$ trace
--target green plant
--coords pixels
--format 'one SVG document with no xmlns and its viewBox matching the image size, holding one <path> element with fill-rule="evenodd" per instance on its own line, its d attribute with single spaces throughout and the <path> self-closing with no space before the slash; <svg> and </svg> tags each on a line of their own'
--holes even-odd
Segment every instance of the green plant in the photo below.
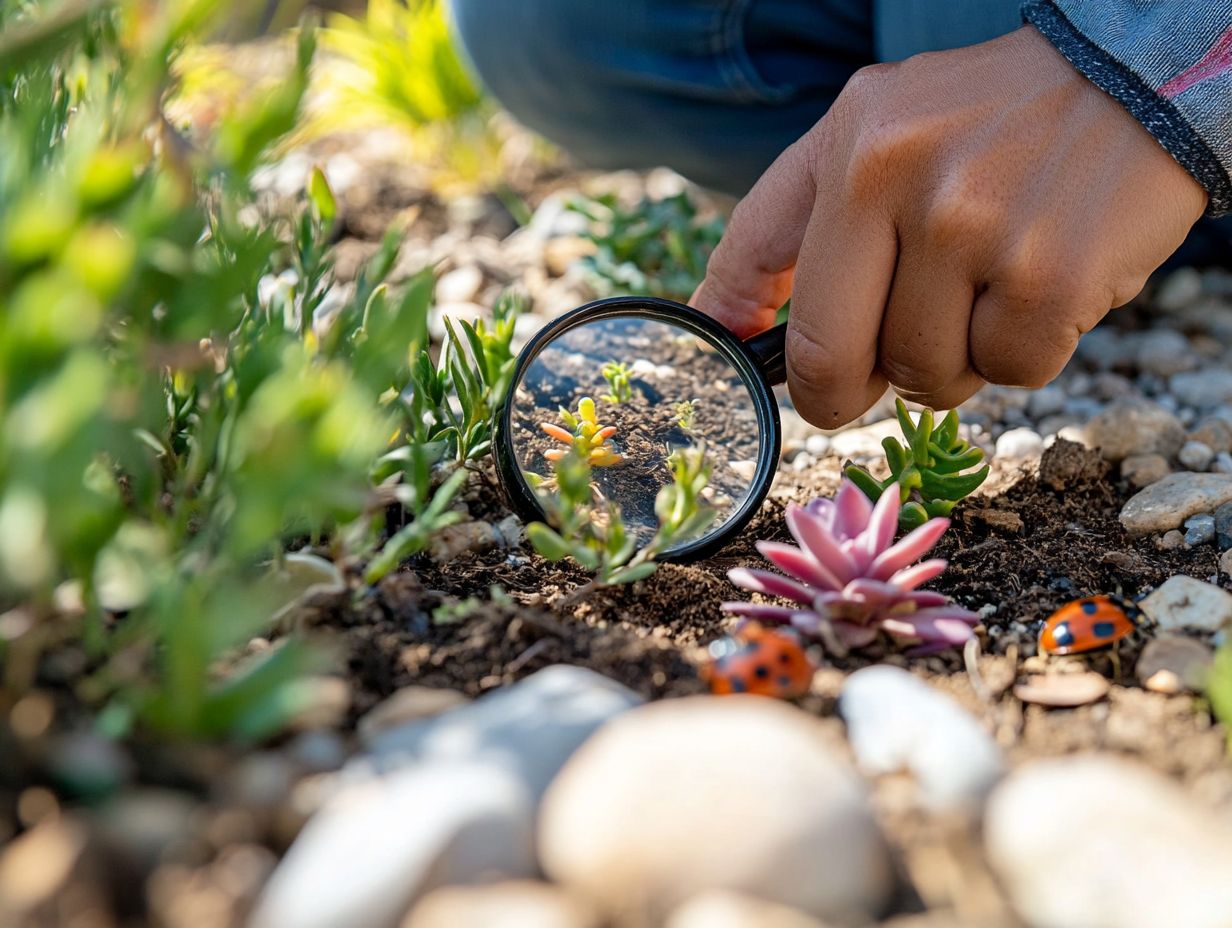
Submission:
<svg viewBox="0 0 1232 928">
<path fill-rule="evenodd" d="M 690 434 L 695 430 L 696 400 L 686 400 L 676 403 L 673 408 L 675 413 L 674 420 L 679 428 L 686 433 Z"/>
<path fill-rule="evenodd" d="M 441 456 L 465 463 L 486 455 L 491 448 L 494 413 L 508 393 L 516 360 L 512 347 L 516 320 L 525 302 L 515 295 L 505 294 L 495 304 L 491 328 L 482 319 L 473 323 L 446 319 L 446 340 L 439 362 L 434 364 L 428 352 L 417 347 L 424 342 L 412 342 L 413 365 L 401 401 L 404 408 L 403 431 L 409 443 L 439 449 Z"/>
<path fill-rule="evenodd" d="M 602 366 L 601 373 L 609 387 L 609 393 L 601 395 L 601 399 L 609 403 L 616 404 L 627 402 L 633 398 L 633 390 L 630 380 L 630 370 L 626 364 L 612 360 Z"/>
<path fill-rule="evenodd" d="M 609 500 L 598 501 L 591 487 L 591 468 L 582 452 L 575 447 L 555 462 L 555 491 L 538 493 L 550 524 L 530 523 L 526 532 L 537 552 L 553 562 L 569 557 L 596 575 L 592 581 L 574 591 L 564 602 L 569 603 L 598 587 L 631 582 L 650 576 L 657 566 L 653 559 L 662 552 L 699 536 L 712 522 L 717 512 L 702 500 L 701 492 L 708 484 L 711 470 L 701 447 L 674 452 L 666 461 L 672 479 L 659 490 L 654 504 L 658 527 L 650 540 L 639 548 L 636 539 L 626 529 L 618 506 Z"/>
<path fill-rule="evenodd" d="M 610 442 L 618 430 L 613 426 L 599 426 L 594 400 L 589 397 L 584 397 L 579 400 L 576 414 L 562 407 L 559 411 L 559 417 L 568 429 L 551 423 L 541 423 L 540 428 L 549 436 L 566 445 L 565 449 L 550 449 L 544 452 L 545 459 L 557 465 L 572 451 L 577 453 L 589 467 L 605 467 L 620 463 L 624 458 L 615 451 Z"/>
<path fill-rule="evenodd" d="M 906 442 L 906 447 L 891 436 L 882 441 L 891 475 L 880 482 L 861 466 L 849 465 L 845 470 L 845 475 L 875 502 L 889 486 L 897 484 L 902 506 L 899 516 L 900 528 L 914 528 L 924 524 L 931 518 L 948 515 L 957 503 L 978 488 L 986 478 L 990 469 L 986 464 L 975 471 L 962 473 L 983 461 L 983 451 L 958 437 L 959 418 L 953 409 L 935 426 L 933 410 L 923 409 L 917 421 L 913 422 L 904 403 L 896 399 L 897 416 Z"/>
<path fill-rule="evenodd" d="M 196 143 L 179 136 L 161 109 L 176 87 L 172 69 L 187 41 L 228 10 L 225 4 L 117 2 L 45 9 L 34 3 L 0 5 L 0 305 L 0 602 L 28 617 L 22 635 L 0 637 L 4 687 L 19 692 L 33 679 L 49 622 L 98 669 L 79 683 L 78 695 L 113 735 L 136 723 L 184 737 L 261 738 L 277 730 L 306 699 L 305 674 L 321 665 L 322 652 L 293 636 L 247 661 L 235 661 L 236 650 L 255 635 L 267 634 L 276 608 L 262 566 L 305 538 L 331 538 L 357 558 L 381 544 L 382 504 L 371 478 L 379 477 L 414 518 L 376 557 L 377 574 L 445 523 L 466 473 L 455 465 L 483 452 L 492 406 L 511 376 L 512 308 L 499 308 L 495 327 L 462 326 L 467 347 L 452 329 L 441 376 L 427 355 L 427 323 L 434 276 L 421 272 L 397 290 L 387 284 L 401 238 L 393 229 L 349 293 L 335 287 L 328 245 L 338 206 L 322 172 L 311 174 L 304 208 L 287 222 L 263 218 L 250 192 L 249 175 L 296 124 L 315 47 L 310 23 L 299 29 L 295 63 L 281 84 L 218 115 L 213 136 Z M 424 406 L 414 375 L 426 365 L 433 373 L 434 405 Z M 401 434 L 406 454 L 375 462 Z M 64 612 L 66 589 L 82 602 L 81 611 Z"/>
<path fill-rule="evenodd" d="M 1223 724 L 1227 733 L 1228 750 L 1232 754 L 1232 646 L 1225 644 L 1216 651 L 1210 670 L 1206 673 L 1205 686 L 1206 696 L 1214 714 Z"/>
<path fill-rule="evenodd" d="M 594 199 L 573 201 L 569 207 L 586 217 L 590 224 L 586 236 L 595 246 L 595 252 L 580 259 L 593 285 L 601 295 L 633 293 L 686 301 L 703 279 L 708 258 L 721 237 L 724 226 L 722 218 L 701 219 L 690 197 L 684 192 L 659 200 L 644 199 L 631 208 L 622 207 L 615 195 L 605 195 Z"/>
</svg>

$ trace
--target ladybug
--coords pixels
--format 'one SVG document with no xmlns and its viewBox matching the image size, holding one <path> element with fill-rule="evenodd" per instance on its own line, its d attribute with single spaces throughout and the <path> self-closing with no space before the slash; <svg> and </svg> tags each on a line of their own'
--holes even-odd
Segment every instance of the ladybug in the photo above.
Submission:
<svg viewBox="0 0 1232 928">
<path fill-rule="evenodd" d="M 719 695 L 746 693 L 789 699 L 801 696 L 808 692 L 815 669 L 796 635 L 785 631 L 769 629 L 757 623 L 748 623 L 737 630 L 732 637 L 721 639 L 710 646 L 711 660 L 702 668 L 701 677 L 709 683 L 712 693 Z"/>
<path fill-rule="evenodd" d="M 1075 600 L 1061 607 L 1046 620 L 1039 636 L 1039 652 L 1062 655 L 1091 651 L 1106 647 L 1130 635 L 1136 630 L 1141 619 L 1141 612 L 1136 605 L 1116 596 L 1099 595 Z"/>
</svg>

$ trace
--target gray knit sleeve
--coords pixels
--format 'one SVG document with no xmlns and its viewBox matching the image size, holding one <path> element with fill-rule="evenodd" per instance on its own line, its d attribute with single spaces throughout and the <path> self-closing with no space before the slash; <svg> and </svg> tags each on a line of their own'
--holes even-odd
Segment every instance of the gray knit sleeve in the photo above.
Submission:
<svg viewBox="0 0 1232 928">
<path fill-rule="evenodd" d="M 1022 7 L 1023 18 L 1037 28 L 1080 72 L 1121 103 L 1210 194 L 1209 215 L 1232 213 L 1232 0 L 1027 0 Z"/>
</svg>

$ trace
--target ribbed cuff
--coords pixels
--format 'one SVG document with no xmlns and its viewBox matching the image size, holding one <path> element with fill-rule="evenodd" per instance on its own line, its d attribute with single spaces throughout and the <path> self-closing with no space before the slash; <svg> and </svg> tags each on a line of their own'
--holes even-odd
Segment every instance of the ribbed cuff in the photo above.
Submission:
<svg viewBox="0 0 1232 928">
<path fill-rule="evenodd" d="M 1232 178 L 1214 151 L 1196 131 L 1176 105 L 1153 90 L 1144 80 L 1122 63 L 1111 56 L 1078 30 L 1065 14 L 1050 0 L 1026 0 L 1022 6 L 1022 14 L 1025 20 L 1039 30 L 1078 71 L 1119 102 L 1149 131 L 1165 150 L 1205 188 L 1209 195 L 1208 215 L 1218 216 L 1232 211 Z"/>
</svg>

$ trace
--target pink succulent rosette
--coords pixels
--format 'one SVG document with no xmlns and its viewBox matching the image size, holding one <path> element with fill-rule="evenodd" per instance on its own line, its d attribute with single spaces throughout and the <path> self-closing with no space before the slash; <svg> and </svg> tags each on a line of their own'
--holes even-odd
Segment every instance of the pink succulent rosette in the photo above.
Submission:
<svg viewBox="0 0 1232 928">
<path fill-rule="evenodd" d="M 759 553 L 788 576 L 764 570 L 739 568 L 728 571 L 731 581 L 744 589 L 793 601 L 792 606 L 744 602 L 723 603 L 723 610 L 762 621 L 789 624 L 810 637 L 827 637 L 825 625 L 843 646 L 853 649 L 870 645 L 881 631 L 925 653 L 962 645 L 971 638 L 980 616 L 950 602 L 943 594 L 916 588 L 941 574 L 948 564 L 944 559 L 918 560 L 932 548 L 951 523 L 945 518 L 934 518 L 894 543 L 900 505 L 899 492 L 884 491 L 875 507 L 853 483 L 845 479 L 834 499 L 817 499 L 804 506 L 788 505 L 786 522 L 799 547 L 775 542 L 757 542 Z"/>
</svg>

